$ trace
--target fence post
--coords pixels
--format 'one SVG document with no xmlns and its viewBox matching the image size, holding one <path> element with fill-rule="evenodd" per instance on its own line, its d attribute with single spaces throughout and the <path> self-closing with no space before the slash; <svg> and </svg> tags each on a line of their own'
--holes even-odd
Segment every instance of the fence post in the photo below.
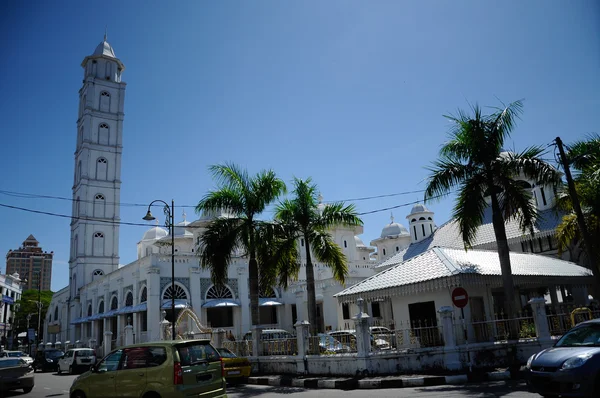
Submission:
<svg viewBox="0 0 600 398">
<path fill-rule="evenodd" d="M 370 316 L 364 312 L 364 300 L 361 298 L 357 298 L 357 304 L 359 309 L 359 313 L 354 316 L 353 319 L 355 323 L 356 336 L 357 342 L 357 352 L 359 357 L 366 357 L 371 350 L 371 342 L 370 337 L 369 322 Z"/>
<path fill-rule="evenodd" d="M 304 321 L 298 322 L 293 326 L 296 328 L 296 333 L 298 354 L 296 358 L 297 374 L 304 374 L 308 373 L 307 359 L 306 357 L 308 349 L 308 343 L 309 331 L 310 323 L 305 320 Z"/>
<path fill-rule="evenodd" d="M 111 345 L 112 341 L 112 332 L 110 331 L 105 331 L 104 334 L 104 353 L 105 355 L 109 353 L 110 353 L 111 349 L 112 349 Z"/>
<path fill-rule="evenodd" d="M 263 328 L 259 325 L 257 325 L 252 327 L 252 331 L 253 351 L 252 355 L 256 357 L 263 355 L 262 335 L 262 332 Z"/>
<path fill-rule="evenodd" d="M 545 304 L 545 299 L 541 297 L 529 300 L 528 304 L 530 304 L 532 309 L 533 314 L 533 319 L 538 339 L 538 341 L 543 342 L 551 340 L 551 334 L 549 328 Z"/>
<path fill-rule="evenodd" d="M 442 329 L 442 334 L 444 342 L 444 364 L 446 369 L 451 370 L 457 370 L 462 368 L 456 342 L 456 331 L 453 322 L 453 308 L 449 306 L 443 306 L 437 311 L 440 315 L 440 321 Z"/>
<path fill-rule="evenodd" d="M 213 330 L 212 337 L 213 335 L 213 343 L 216 348 L 220 348 L 223 347 L 223 343 L 225 340 L 225 335 L 226 331 L 224 329 L 218 328 L 220 329 Z"/>
</svg>

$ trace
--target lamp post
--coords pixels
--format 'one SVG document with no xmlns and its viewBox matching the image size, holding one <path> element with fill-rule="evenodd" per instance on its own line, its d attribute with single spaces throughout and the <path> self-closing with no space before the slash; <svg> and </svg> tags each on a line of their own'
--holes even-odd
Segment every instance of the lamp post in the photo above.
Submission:
<svg viewBox="0 0 600 398">
<path fill-rule="evenodd" d="M 159 200 L 153 200 L 148 206 L 147 214 L 143 218 L 143 220 L 150 221 L 155 220 L 155 218 L 152 214 L 150 209 L 153 204 L 157 202 L 164 204 L 170 219 L 171 247 L 171 286 L 172 290 L 171 295 L 171 302 L 173 318 L 172 321 L 172 339 L 175 340 L 176 336 L 175 327 L 176 329 L 174 316 L 175 314 L 175 277 L 174 273 L 175 269 L 175 263 L 174 226 L 174 202 L 172 199 L 170 207 L 165 201 Z"/>
<path fill-rule="evenodd" d="M 37 343 L 39 343 L 41 335 L 41 312 L 43 305 L 41 301 L 41 279 L 42 273 L 39 271 L 34 271 L 31 273 L 39 275 L 38 276 L 38 299 L 37 303 L 38 311 L 38 322 L 37 339 Z M 26 283 L 28 282 L 27 278 L 24 278 L 24 282 Z M 24 275 L 29 276 L 30 276 L 28 272 Z"/>
</svg>

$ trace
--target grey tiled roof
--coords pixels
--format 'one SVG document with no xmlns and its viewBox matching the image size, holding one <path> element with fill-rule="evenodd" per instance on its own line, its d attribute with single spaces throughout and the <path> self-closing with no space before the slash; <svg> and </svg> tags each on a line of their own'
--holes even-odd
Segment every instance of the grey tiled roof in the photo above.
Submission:
<svg viewBox="0 0 600 398">
<path fill-rule="evenodd" d="M 433 247 L 446 247 L 463 249 L 464 246 L 458 223 L 452 220 L 437 228 L 431 236 L 417 243 L 413 243 L 408 247 L 395 255 L 384 261 L 376 267 L 386 268 L 392 265 L 400 263 L 424 252 Z M 491 208 L 487 208 L 484 214 L 482 225 L 478 229 L 472 247 L 477 248 L 495 242 L 495 235 L 492 222 Z M 552 232 L 560 223 L 562 218 L 562 214 L 558 214 L 554 209 L 539 212 L 539 218 L 535 224 L 533 233 L 538 234 Z M 508 240 L 518 238 L 524 235 L 520 228 L 517 220 L 511 219 L 505 223 L 507 236 Z"/>
<path fill-rule="evenodd" d="M 335 295 L 336 297 L 384 289 L 453 276 L 459 274 L 502 275 L 497 251 L 485 250 L 470 250 L 436 247 L 428 250 L 404 262 L 387 269 L 350 287 Z M 592 275 L 590 270 L 567 261 L 540 255 L 510 252 L 512 275 L 519 276 L 579 277 L 588 277 Z"/>
</svg>

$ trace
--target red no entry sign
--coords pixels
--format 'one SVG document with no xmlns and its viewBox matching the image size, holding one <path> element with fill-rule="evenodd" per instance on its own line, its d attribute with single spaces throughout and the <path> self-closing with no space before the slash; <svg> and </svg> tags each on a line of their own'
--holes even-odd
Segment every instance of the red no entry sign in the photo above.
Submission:
<svg viewBox="0 0 600 398">
<path fill-rule="evenodd" d="M 468 295 L 467 291 L 463 288 L 462 287 L 458 287 L 453 290 L 451 295 L 452 297 L 452 301 L 455 306 L 459 308 L 463 308 L 467 305 L 468 301 Z"/>
</svg>

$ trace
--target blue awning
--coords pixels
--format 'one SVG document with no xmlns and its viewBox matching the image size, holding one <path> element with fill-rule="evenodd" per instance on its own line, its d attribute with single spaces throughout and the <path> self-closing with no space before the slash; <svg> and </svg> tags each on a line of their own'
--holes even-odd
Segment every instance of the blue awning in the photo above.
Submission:
<svg viewBox="0 0 600 398">
<path fill-rule="evenodd" d="M 77 318 L 71 321 L 71 324 L 78 324 L 83 323 L 89 321 L 88 317 L 84 317 L 80 318 Z"/>
<path fill-rule="evenodd" d="M 98 313 L 100 314 L 91 315 L 93 316 L 89 317 L 88 321 L 93 321 L 101 319 L 103 315 L 102 313 Z"/>
<path fill-rule="evenodd" d="M 147 311 L 147 302 L 143 302 L 143 303 L 133 306 L 132 310 L 131 312 L 133 313 Z"/>
<path fill-rule="evenodd" d="M 116 311 L 115 315 L 119 315 L 132 313 L 133 306 L 127 306 L 117 310 Z"/>
<path fill-rule="evenodd" d="M 175 308 L 177 309 L 190 308 L 190 305 L 187 300 L 180 299 L 176 299 L 175 302 Z M 172 308 L 172 303 L 171 299 L 165 299 L 167 300 L 163 300 L 163 305 L 162 303 L 161 309 L 168 309 Z"/>
<path fill-rule="evenodd" d="M 212 299 L 207 301 L 201 306 L 204 308 L 209 308 L 230 307 L 239 307 L 240 305 L 238 301 L 231 299 Z"/>
<path fill-rule="evenodd" d="M 278 299 L 274 298 L 273 298 L 259 298 L 259 306 L 280 306 L 284 304 Z"/>
<path fill-rule="evenodd" d="M 116 316 L 118 310 L 116 309 L 112 310 L 111 310 L 103 314 L 101 314 L 100 318 L 107 318 L 111 317 Z"/>
</svg>

